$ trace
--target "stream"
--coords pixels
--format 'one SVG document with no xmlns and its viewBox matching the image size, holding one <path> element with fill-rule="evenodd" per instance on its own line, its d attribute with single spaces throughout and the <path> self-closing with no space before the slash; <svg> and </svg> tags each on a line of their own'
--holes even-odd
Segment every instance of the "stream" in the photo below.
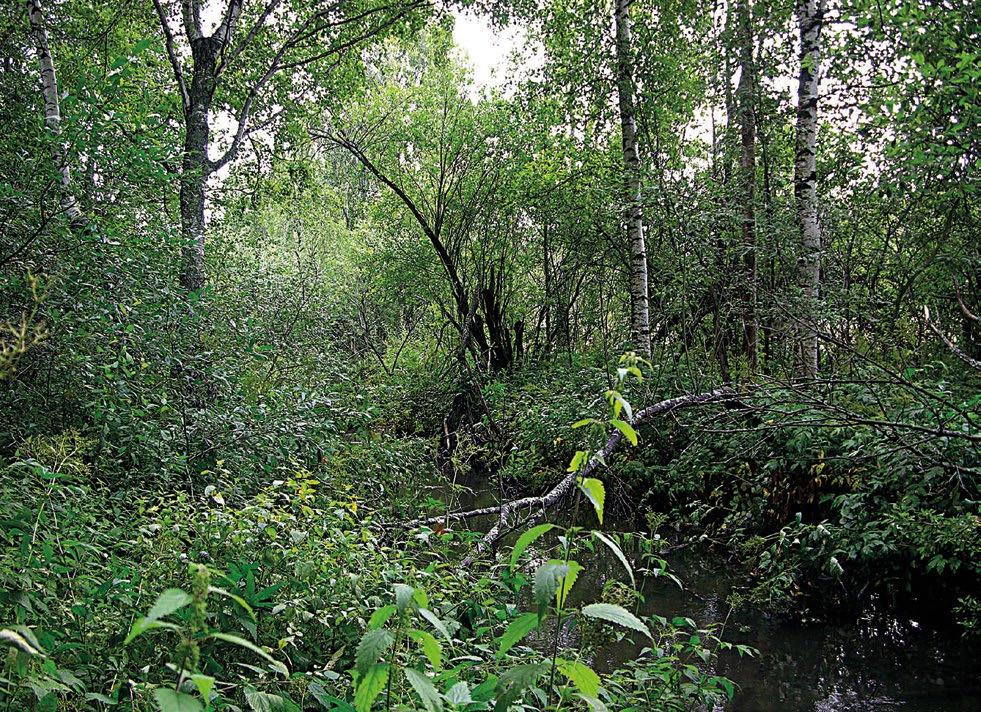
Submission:
<svg viewBox="0 0 981 712">
<path fill-rule="evenodd" d="M 701 627 L 726 622 L 720 637 L 727 642 L 746 644 L 760 651 L 758 657 L 740 657 L 734 652 L 721 652 L 712 673 L 730 678 L 738 687 L 733 702 L 725 709 L 740 712 L 878 712 L 903 709 L 912 712 L 974 712 L 981 709 L 981 670 L 977 665 L 974 648 L 952 631 L 938 631 L 913 617 L 873 602 L 861 613 L 844 622 L 798 623 L 755 610 L 731 614 L 725 598 L 741 581 L 721 558 L 686 549 L 665 555 L 670 571 L 682 580 L 683 589 L 665 576 L 637 575 L 637 584 L 645 599 L 639 611 L 645 615 L 688 616 Z M 601 544 L 589 560 L 577 557 L 583 566 L 569 602 L 598 602 L 605 582 L 612 578 L 624 581 L 626 574 L 622 564 Z M 602 648 L 593 663 L 601 671 L 635 655 L 639 648 L 627 641 Z M 493 496 L 485 491 L 461 503 L 468 508 L 494 504 Z M 507 551 L 518 535 L 514 533 L 500 545 Z M 595 529 L 595 521 L 582 521 L 580 525 Z"/>
<path fill-rule="evenodd" d="M 913 619 L 874 605 L 846 623 L 799 623 L 778 619 L 758 610 L 731 615 L 725 600 L 730 590 L 740 582 L 725 572 L 725 561 L 688 552 L 666 557 L 672 570 L 684 582 L 684 591 L 667 578 L 640 577 L 637 582 L 646 599 L 640 610 L 646 614 L 692 617 L 699 626 L 727 621 L 720 638 L 733 643 L 744 643 L 760 650 L 757 658 L 739 657 L 736 653 L 721 652 L 713 673 L 729 677 L 738 687 L 730 709 L 741 712 L 866 712 L 890 710 L 966 712 L 981 709 L 981 682 L 973 650 L 954 633 L 935 631 Z M 577 582 L 578 596 L 595 600 L 608 576 L 622 577 L 622 566 L 610 556 L 593 561 L 591 572 L 584 571 Z M 612 665 L 635 650 L 628 644 L 602 651 L 607 665 Z"/>
</svg>

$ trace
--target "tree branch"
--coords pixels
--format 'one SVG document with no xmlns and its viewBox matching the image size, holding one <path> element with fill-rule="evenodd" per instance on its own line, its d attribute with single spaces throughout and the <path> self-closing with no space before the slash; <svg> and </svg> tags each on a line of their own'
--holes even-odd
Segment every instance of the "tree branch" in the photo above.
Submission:
<svg viewBox="0 0 981 712">
<path fill-rule="evenodd" d="M 378 180 L 390 189 L 409 210 L 433 246 L 451 282 L 458 308 L 465 314 L 467 301 L 464 285 L 449 254 L 433 226 L 404 189 L 383 173 L 367 156 L 360 147 L 341 132 L 336 134 L 314 133 L 315 137 L 323 138 L 345 149 L 357 160 Z"/>
<path fill-rule="evenodd" d="M 179 60 L 176 53 L 173 33 L 169 25 L 163 8 L 160 0 L 153 0 L 154 5 L 165 37 L 165 45 L 169 60 L 171 64 L 180 95 L 184 114 L 188 113 L 190 104 L 188 92 Z"/>
<path fill-rule="evenodd" d="M 308 65 L 352 48 L 386 29 L 414 9 L 424 4 L 426 0 L 414 0 L 402 7 L 401 11 L 389 17 L 384 21 L 349 40 L 329 47 L 324 52 L 287 63 L 283 61 L 288 51 L 297 47 L 300 43 L 327 28 L 351 23 L 377 13 L 397 7 L 399 4 L 388 5 L 381 8 L 372 8 L 352 17 L 324 24 L 319 22 L 328 11 L 323 9 L 313 14 L 279 47 L 265 71 L 250 89 L 237 117 L 238 127 L 229 149 L 220 158 L 209 162 L 211 172 L 218 170 L 236 157 L 243 140 L 249 133 L 248 126 L 254 101 L 265 86 L 280 71 Z M 244 48 L 244 44 L 234 52 L 237 56 Z M 224 65 L 219 65 L 219 71 L 223 71 Z"/>
<path fill-rule="evenodd" d="M 953 285 L 955 290 L 956 298 L 963 314 L 971 321 L 976 322 L 981 321 L 981 319 L 970 310 L 964 302 L 960 292 L 960 288 L 956 277 L 953 281 Z"/>
<path fill-rule="evenodd" d="M 216 77 L 221 75 L 237 58 L 241 53 L 254 39 L 256 35 L 262 28 L 269 17 L 281 4 L 283 0 L 270 0 L 256 21 L 245 36 L 227 56 L 223 56 L 216 70 Z"/>
<path fill-rule="evenodd" d="M 204 37 L 201 23 L 200 0 L 181 0 L 183 22 L 188 39 L 192 43 Z"/>
<path fill-rule="evenodd" d="M 499 515 L 496 523 L 484 536 L 473 551 L 461 562 L 460 567 L 468 567 L 509 530 L 516 516 L 524 512 L 544 512 L 558 504 L 573 491 L 577 478 L 591 476 L 601 465 L 606 463 L 619 446 L 625 436 L 617 428 L 609 436 L 604 446 L 590 458 L 585 467 L 578 471 L 569 473 L 545 495 L 520 498 L 497 506 L 446 514 L 436 517 L 410 522 L 408 527 L 451 521 L 461 521 L 493 514 Z M 731 388 L 724 387 L 705 393 L 681 396 L 656 403 L 638 412 L 630 422 L 635 427 L 643 424 L 655 417 L 684 408 L 739 399 L 739 394 Z"/>
<path fill-rule="evenodd" d="M 954 355 L 960 360 L 972 368 L 981 371 L 981 361 L 972 358 L 962 350 L 940 329 L 939 325 L 932 316 L 928 306 L 923 306 L 925 322 L 929 327 L 941 340 Z"/>
<path fill-rule="evenodd" d="M 224 17 L 214 33 L 214 37 L 222 43 L 222 47 L 225 47 L 230 41 L 234 32 L 237 22 L 242 10 L 243 0 L 229 0 Z"/>
</svg>

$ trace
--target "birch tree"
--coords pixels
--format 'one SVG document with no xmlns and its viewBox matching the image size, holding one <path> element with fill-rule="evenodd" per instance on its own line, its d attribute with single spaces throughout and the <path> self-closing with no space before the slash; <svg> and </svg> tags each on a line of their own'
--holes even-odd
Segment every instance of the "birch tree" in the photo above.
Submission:
<svg viewBox="0 0 981 712">
<path fill-rule="evenodd" d="M 635 112 L 633 86 L 634 81 L 631 40 L 631 25 L 629 11 L 629 0 L 616 0 L 615 17 L 616 86 L 621 128 L 621 141 L 623 160 L 623 217 L 626 225 L 630 254 L 631 335 L 635 350 L 646 358 L 650 356 L 650 328 L 648 270 L 641 197 L 642 175 Z"/>
<path fill-rule="evenodd" d="M 744 351 L 750 370 L 756 371 L 758 364 L 757 264 L 756 224 L 755 213 L 756 147 L 756 121 L 755 100 L 756 68 L 754 58 L 754 40 L 751 0 L 738 0 L 737 15 L 737 28 L 741 70 L 736 95 L 741 150 L 740 157 L 740 174 L 743 284 L 741 292 Z"/>
<path fill-rule="evenodd" d="M 61 194 L 60 207 L 74 229 L 84 228 L 88 223 L 72 190 L 72 181 L 68 155 L 62 136 L 60 100 L 60 94 L 56 70 L 48 39 L 46 25 L 40 0 L 28 0 L 28 15 L 32 38 L 38 61 L 44 106 L 44 117 L 45 125 L 50 135 L 51 159 L 58 172 Z"/>
<path fill-rule="evenodd" d="M 316 91 L 313 67 L 337 67 L 369 41 L 406 25 L 423 4 L 422 0 L 369 0 L 355 3 L 338 0 L 268 0 L 262 3 L 248 0 L 229 0 L 215 22 L 206 21 L 210 8 L 206 0 L 153 0 L 182 108 L 184 134 L 183 157 L 179 175 L 181 231 L 184 240 L 181 283 L 186 290 L 199 290 L 206 282 L 205 249 L 205 226 L 210 177 L 236 158 L 248 136 L 279 119 L 283 106 L 296 104 L 305 93 Z M 215 142 L 212 123 L 217 110 L 224 110 L 235 118 L 230 144 L 219 156 L 210 155 Z M 274 86 L 275 77 L 288 75 L 288 79 Z"/>
<path fill-rule="evenodd" d="M 825 0 L 799 0 L 797 6 L 800 37 L 799 53 L 800 62 L 797 109 L 794 183 L 797 217 L 800 233 L 800 256 L 798 264 L 798 278 L 803 300 L 803 312 L 797 315 L 795 372 L 803 378 L 815 378 L 818 372 L 817 306 L 820 300 L 822 235 L 818 216 L 816 158 L 821 49 L 821 36 L 826 8 Z"/>
</svg>

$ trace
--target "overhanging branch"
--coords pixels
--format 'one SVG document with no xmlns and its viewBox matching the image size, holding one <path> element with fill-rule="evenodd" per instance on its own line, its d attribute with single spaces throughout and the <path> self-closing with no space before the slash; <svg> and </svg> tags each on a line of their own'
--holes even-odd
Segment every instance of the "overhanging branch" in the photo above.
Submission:
<svg viewBox="0 0 981 712">
<path fill-rule="evenodd" d="M 568 474 L 548 492 L 540 496 L 525 497 L 496 506 L 446 514 L 408 523 L 409 527 L 452 521 L 462 521 L 498 513 L 498 521 L 484 536 L 473 551 L 461 562 L 461 567 L 468 566 L 487 551 L 502 536 L 508 531 L 518 516 L 525 512 L 531 513 L 544 512 L 560 503 L 573 491 L 577 478 L 590 476 L 611 457 L 625 437 L 620 430 L 614 430 L 600 450 L 594 454 L 582 469 Z M 638 412 L 630 422 L 634 426 L 642 425 L 654 418 L 683 408 L 735 400 L 741 396 L 728 386 L 704 393 L 680 396 L 655 403 Z"/>
</svg>

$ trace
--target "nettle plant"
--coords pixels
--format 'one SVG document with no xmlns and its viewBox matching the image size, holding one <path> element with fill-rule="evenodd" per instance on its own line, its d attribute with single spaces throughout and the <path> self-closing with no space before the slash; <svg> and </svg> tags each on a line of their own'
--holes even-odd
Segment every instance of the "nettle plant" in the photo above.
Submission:
<svg viewBox="0 0 981 712">
<path fill-rule="evenodd" d="M 609 710 L 689 709 L 692 705 L 719 705 L 731 699 L 735 686 L 727 679 L 704 671 L 718 651 L 733 648 L 743 655 L 754 651 L 721 641 L 710 629 L 699 629 L 691 619 L 653 616 L 647 622 L 626 607 L 633 601 L 636 610 L 642 598 L 637 589 L 633 565 L 612 533 L 544 522 L 523 532 L 513 546 L 504 579 L 530 610 L 507 605 L 503 621 L 493 615 L 472 629 L 473 639 L 464 639 L 464 627 L 458 621 L 443 621 L 429 609 L 425 591 L 401 583 L 395 586 L 395 603 L 376 609 L 358 646 L 352 677 L 354 688 L 353 704 L 332 696 L 329 701 L 340 712 L 368 712 L 381 704 L 385 710 L 423 709 L 429 712 L 452 710 L 480 711 L 587 709 L 597 712 Z M 578 560 L 594 550 L 599 542 L 621 563 L 630 584 L 622 586 L 620 602 L 608 600 L 576 604 L 570 595 L 585 566 Z M 631 375 L 641 380 L 640 360 L 631 354 L 621 360 L 616 387 L 607 392 L 613 416 L 606 422 L 595 419 L 580 420 L 574 427 L 593 426 L 602 431 L 611 423 L 634 445 L 639 437 L 631 424 L 632 408 L 622 394 L 623 381 Z M 599 646 L 630 636 L 644 644 L 636 658 L 608 676 L 606 685 L 591 663 Z M 579 475 L 593 456 L 587 451 L 576 451 L 567 472 L 576 478 L 577 491 L 591 503 L 600 526 L 604 518 L 605 488 L 601 479 Z M 547 555 L 529 581 L 521 571 L 520 562 L 532 548 Z M 451 649 L 453 665 L 443 668 L 444 644 Z M 424 629 L 431 627 L 441 638 Z M 582 498 L 576 495 L 576 511 Z"/>
<path fill-rule="evenodd" d="M 172 684 L 161 684 L 153 688 L 153 696 L 160 712 L 205 712 L 214 708 L 225 709 L 228 700 L 216 686 L 216 677 L 202 673 L 202 646 L 220 643 L 232 644 L 250 652 L 266 663 L 268 670 L 249 665 L 245 666 L 258 676 L 268 676 L 269 672 L 287 677 L 289 672 L 285 665 L 256 644 L 242 637 L 214 629 L 209 625 L 208 599 L 215 594 L 229 600 L 249 617 L 255 619 L 251 606 L 241 597 L 211 584 L 211 572 L 203 565 L 191 564 L 191 593 L 173 587 L 162 592 L 147 615 L 136 620 L 124 642 L 126 646 L 147 632 L 155 630 L 168 631 L 178 639 L 166 667 L 172 675 Z M 246 684 L 242 692 L 252 710 L 298 710 L 295 704 L 281 696 L 260 691 Z"/>
</svg>

